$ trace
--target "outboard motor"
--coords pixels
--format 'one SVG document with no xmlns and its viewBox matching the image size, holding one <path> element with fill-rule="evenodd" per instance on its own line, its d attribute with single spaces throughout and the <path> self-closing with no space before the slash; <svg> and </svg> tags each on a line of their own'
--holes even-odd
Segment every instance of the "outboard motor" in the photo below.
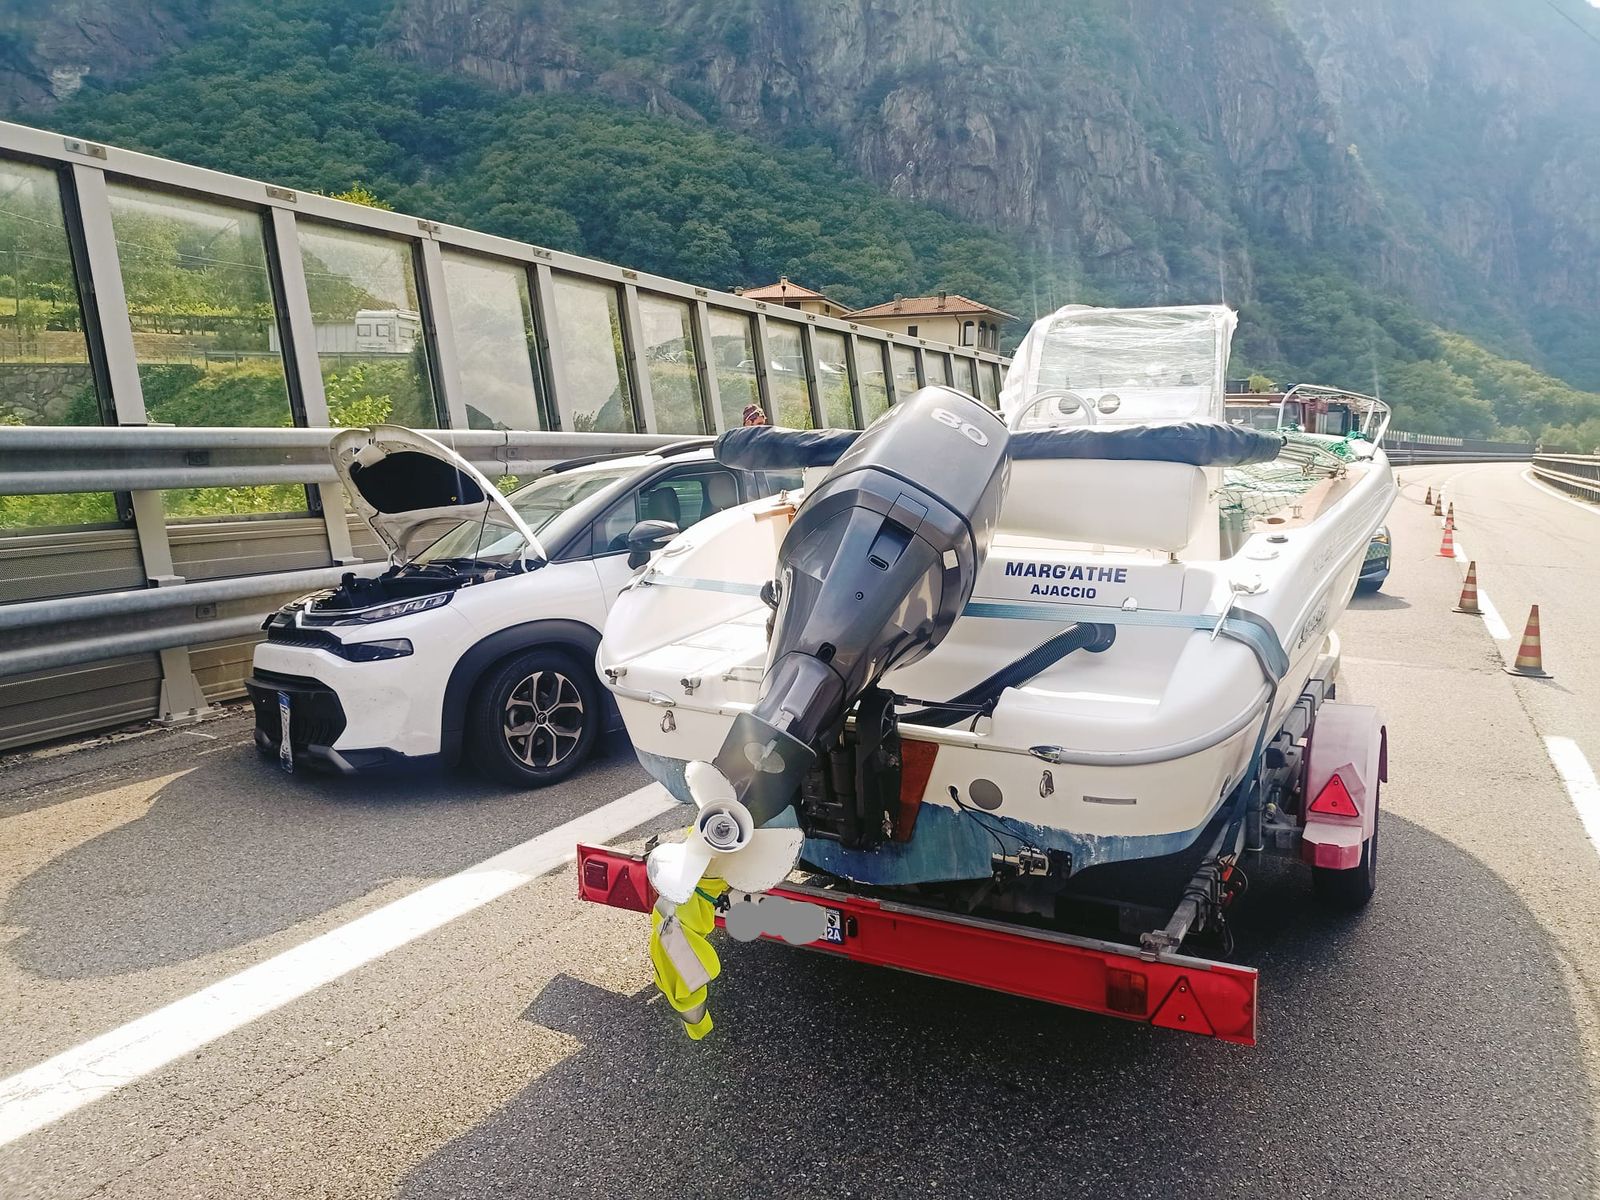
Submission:
<svg viewBox="0 0 1600 1200">
<path fill-rule="evenodd" d="M 796 802 L 803 780 L 843 729 L 848 712 L 886 671 L 918 661 L 941 642 L 968 602 L 988 549 L 1009 478 L 1008 431 L 997 414 L 955 390 L 929 386 L 888 411 L 856 440 L 799 508 L 779 552 L 777 577 L 767 591 L 776 609 L 761 696 L 753 710 L 736 718 L 713 764 L 691 763 L 685 777 L 701 811 L 689 844 L 661 845 L 651 856 L 651 879 L 664 896 L 685 899 L 713 856 L 734 854 L 749 845 L 754 831 L 780 817 Z M 775 885 L 793 865 L 798 838 L 786 863 L 774 863 Z"/>
</svg>

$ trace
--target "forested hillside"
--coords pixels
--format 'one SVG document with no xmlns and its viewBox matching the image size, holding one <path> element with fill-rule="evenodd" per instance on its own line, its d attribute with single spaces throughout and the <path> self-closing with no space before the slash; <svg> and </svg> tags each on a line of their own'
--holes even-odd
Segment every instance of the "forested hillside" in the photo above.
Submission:
<svg viewBox="0 0 1600 1200">
<path fill-rule="evenodd" d="M 1518 249 L 1516 286 L 1499 295 L 1460 252 L 1440 250 L 1425 237 L 1428 198 L 1384 191 L 1408 143 L 1392 136 L 1371 168 L 1322 94 L 1332 51 L 1281 76 L 1302 42 L 1265 0 L 1169 5 L 1171 21 L 1140 3 L 1014 4 L 987 29 L 941 0 L 839 0 L 796 7 L 763 0 L 545 3 L 523 0 L 282 0 L 269 8 L 232 0 L 142 0 L 122 7 L 75 0 L 24 15 L 0 41 L 7 117 L 289 185 L 336 193 L 360 182 L 396 208 L 722 288 L 790 275 L 853 304 L 942 289 L 977 296 L 1025 318 L 1070 300 L 1127 304 L 1225 300 L 1242 310 L 1233 375 L 1259 371 L 1280 382 L 1312 378 L 1383 391 L 1408 429 L 1467 434 L 1524 434 L 1591 445 L 1600 441 L 1600 397 L 1515 360 L 1523 357 L 1589 380 L 1585 332 L 1597 316 L 1581 285 L 1541 283 L 1538 247 Z M 63 22 L 84 8 L 128 33 L 103 71 L 38 73 Z M 1020 63 L 1016 28 L 1031 12 L 1040 35 Z M 1589 252 L 1580 226 L 1557 230 L 1575 256 Z M 1054 93 L 1021 68 L 1055 62 Z M 914 42 L 950 63 L 943 73 L 907 48 Z M 1555 332 L 1543 342 L 1528 331 L 1531 312 Z M 1298 0 L 1302 26 L 1321 18 Z M 843 61 L 818 59 L 825 41 Z"/>
</svg>

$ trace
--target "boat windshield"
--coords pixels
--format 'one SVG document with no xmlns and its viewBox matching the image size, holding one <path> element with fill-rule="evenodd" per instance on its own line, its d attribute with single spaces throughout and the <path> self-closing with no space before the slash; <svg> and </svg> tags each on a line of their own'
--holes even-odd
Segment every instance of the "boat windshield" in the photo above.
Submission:
<svg viewBox="0 0 1600 1200">
<path fill-rule="evenodd" d="M 1236 319 L 1234 312 L 1220 305 L 1113 310 L 1070 305 L 1036 322 L 1016 352 L 1001 399 L 1002 409 L 1013 429 L 1066 425 L 1120 425 L 1195 420 L 1225 420 L 1224 391 L 1229 346 Z"/>
</svg>

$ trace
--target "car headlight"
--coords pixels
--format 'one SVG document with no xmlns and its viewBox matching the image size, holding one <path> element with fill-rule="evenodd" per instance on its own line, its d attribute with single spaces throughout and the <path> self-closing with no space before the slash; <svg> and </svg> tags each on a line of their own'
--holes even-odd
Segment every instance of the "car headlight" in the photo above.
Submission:
<svg viewBox="0 0 1600 1200">
<path fill-rule="evenodd" d="M 349 643 L 326 647 L 342 658 L 354 662 L 368 662 L 409 656 L 413 654 L 413 645 L 409 639 L 401 638 L 363 642 Z"/>
<path fill-rule="evenodd" d="M 350 614 L 351 619 L 366 623 L 378 622 L 411 615 L 443 606 L 450 601 L 452 593 L 447 591 L 408 599 L 378 606 Z"/>
</svg>

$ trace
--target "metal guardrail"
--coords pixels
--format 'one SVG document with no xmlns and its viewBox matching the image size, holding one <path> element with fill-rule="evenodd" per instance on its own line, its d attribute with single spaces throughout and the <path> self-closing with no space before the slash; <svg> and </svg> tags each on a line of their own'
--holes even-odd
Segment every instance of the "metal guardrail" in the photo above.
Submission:
<svg viewBox="0 0 1600 1200">
<path fill-rule="evenodd" d="M 339 566 L 255 574 L 192 582 L 174 576 L 148 580 L 153 586 L 0 605 L 0 680 L 123 657 L 254 636 L 267 613 L 284 597 L 332 586 L 347 572 L 377 575 L 385 563 L 349 563 Z M 0 427 L 0 494 L 22 495 L 94 490 L 143 490 L 270 483 L 332 484 L 336 477 L 327 452 L 334 429 Z M 446 430 L 434 434 L 473 464 L 497 473 L 528 473 L 580 455 L 644 452 L 688 439 L 662 435 Z"/>
<path fill-rule="evenodd" d="M 183 568 L 153 575 L 135 528 L 35 535 L 41 554 L 97 559 L 104 553 L 91 538 L 128 538 L 134 561 L 146 567 L 117 588 L 0 604 L 0 692 L 24 697 L 9 702 L 27 711 L 39 686 L 69 708 L 74 698 L 52 684 L 111 670 L 94 664 L 160 654 L 158 713 L 173 719 L 204 708 L 206 695 L 233 694 L 264 616 L 284 599 L 335 584 L 344 573 L 377 574 L 385 564 L 335 552 L 332 537 L 307 537 L 323 520 L 267 518 L 223 524 L 167 525 L 168 535 L 228 546 L 250 538 L 299 539 L 299 560 L 324 564 L 296 570 L 260 569 L 285 557 L 248 548 L 230 550 L 219 577 L 186 579 Z M 326 454 L 333 428 L 22 427 L 0 427 L 0 495 L 41 495 L 88 491 L 128 491 L 158 496 L 163 489 L 281 483 L 334 487 L 335 474 Z M 442 430 L 432 434 L 488 474 L 529 474 L 569 458 L 602 453 L 643 452 L 687 439 L 669 435 Z M 1425 444 L 1407 439 L 1388 449 L 1393 463 L 1525 461 L 1530 449 L 1474 446 L 1443 438 Z M 1600 457 L 1538 456 L 1536 471 L 1561 486 L 1600 498 Z M 229 666 L 216 668 L 209 687 L 172 688 L 170 677 L 199 669 L 200 647 L 235 646 Z M 49 720 L 34 718 L 36 728 L 60 732 Z M 93 727 L 86 715 L 67 729 Z M 12 743 L 40 736 L 12 733 Z"/>
<path fill-rule="evenodd" d="M 1533 457 L 1533 471 L 1538 478 L 1587 501 L 1600 502 L 1600 455 L 1539 454 Z"/>
<path fill-rule="evenodd" d="M 1384 449 L 1393 467 L 1435 464 L 1502 462 L 1528 462 L 1532 457 L 1532 449 L 1516 452 L 1498 452 L 1445 447 L 1407 446 L 1389 446 L 1386 442 Z"/>
<path fill-rule="evenodd" d="M 30 495 L 93 491 L 136 491 L 290 483 L 331 484 L 337 479 L 327 453 L 336 428 L 254 429 L 250 428 L 96 427 L 23 426 L 0 429 L 0 495 Z M 428 433 L 477 466 L 500 474 L 520 474 L 543 469 L 567 458 L 617 452 L 643 452 L 687 439 L 681 435 L 439 430 Z"/>
<path fill-rule="evenodd" d="M 1383 437 L 1382 445 L 1392 465 L 1401 466 L 1435 463 L 1439 464 L 1508 461 L 1528 461 L 1534 456 L 1534 444 L 1477 439 L 1465 439 L 1446 435 L 1422 434 L 1390 429 Z"/>
</svg>

